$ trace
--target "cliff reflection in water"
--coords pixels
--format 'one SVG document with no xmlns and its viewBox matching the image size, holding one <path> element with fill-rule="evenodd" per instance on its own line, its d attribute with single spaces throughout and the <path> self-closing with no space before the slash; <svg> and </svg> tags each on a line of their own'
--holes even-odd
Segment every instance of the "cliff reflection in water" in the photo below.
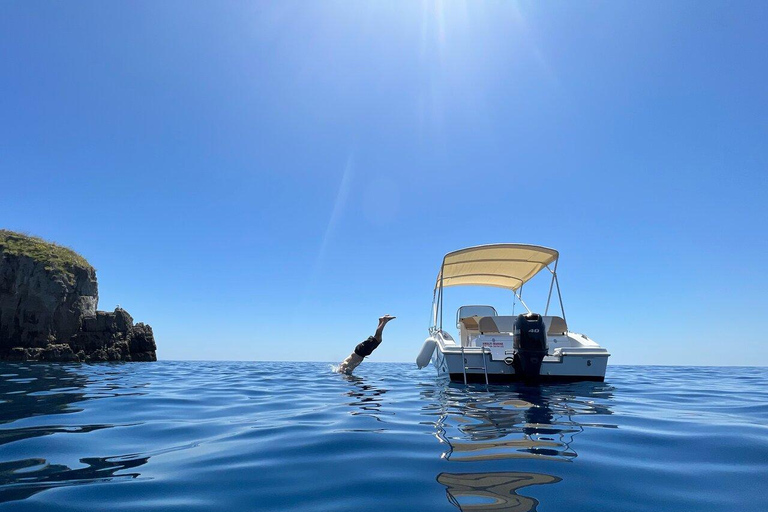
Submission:
<svg viewBox="0 0 768 512">
<path fill-rule="evenodd" d="M 3 429 L 2 425 L 40 416 L 57 416 L 83 411 L 76 404 L 92 399 L 109 396 L 137 394 L 135 390 L 118 392 L 122 387 L 115 382 L 118 374 L 110 365 L 92 366 L 28 363 L 3 363 L 0 378 L 0 447 L 24 440 L 57 434 L 84 434 L 117 426 L 112 424 L 73 424 L 62 418 L 58 423 Z M 53 463 L 45 458 L 33 457 L 0 462 L 0 503 L 25 499 L 44 490 L 61 486 L 110 481 L 116 479 L 132 479 L 139 476 L 138 472 L 118 473 L 119 471 L 138 467 L 147 463 L 150 457 L 133 454 L 111 457 L 79 457 L 79 464 L 85 466 L 74 469 L 64 464 Z"/>
<path fill-rule="evenodd" d="M 0 375 L 0 395 L 3 405 L 0 409 L 0 424 L 8 423 L 21 419 L 36 416 L 75 412 L 80 410 L 73 405 L 86 399 L 84 390 L 88 381 L 87 377 L 71 370 L 71 366 L 52 364 L 10 363 L 3 363 Z"/>
<path fill-rule="evenodd" d="M 613 414 L 608 407 L 597 402 L 612 398 L 612 387 L 608 384 L 587 382 L 548 386 L 471 387 L 450 384 L 441 389 L 424 391 L 423 396 L 440 409 L 430 412 L 437 415 L 435 435 L 445 447 L 441 458 L 453 462 L 484 462 L 508 459 L 523 459 L 517 467 L 524 469 L 524 459 L 571 462 L 578 456 L 573 441 L 587 427 L 617 428 L 615 425 L 585 422 L 583 416 Z M 442 472 L 437 477 L 437 481 L 445 486 L 448 500 L 462 511 L 494 511 L 517 512 L 535 511 L 539 502 L 535 498 L 519 495 L 518 491 L 524 487 L 561 482 L 558 476 L 534 472 L 491 471 L 467 473 Z"/>
<path fill-rule="evenodd" d="M 113 457 L 107 458 L 80 458 L 80 463 L 87 466 L 83 468 L 73 469 L 65 465 L 48 463 L 45 459 L 27 459 L 0 464 L 0 503 L 25 499 L 44 490 L 65 485 L 71 485 L 112 481 L 116 479 L 132 479 L 138 477 L 140 473 L 134 472 L 117 474 L 118 471 L 137 467 L 145 464 L 149 461 L 149 456 L 134 458 Z"/>
</svg>

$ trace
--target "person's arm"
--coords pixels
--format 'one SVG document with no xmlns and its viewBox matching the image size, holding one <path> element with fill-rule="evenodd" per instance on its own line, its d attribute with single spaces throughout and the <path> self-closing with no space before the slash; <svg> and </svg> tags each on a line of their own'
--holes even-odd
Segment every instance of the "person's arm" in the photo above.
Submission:
<svg viewBox="0 0 768 512">
<path fill-rule="evenodd" d="M 339 373 L 351 374 L 354 370 L 365 358 L 353 352 L 339 365 L 338 370 Z"/>
</svg>

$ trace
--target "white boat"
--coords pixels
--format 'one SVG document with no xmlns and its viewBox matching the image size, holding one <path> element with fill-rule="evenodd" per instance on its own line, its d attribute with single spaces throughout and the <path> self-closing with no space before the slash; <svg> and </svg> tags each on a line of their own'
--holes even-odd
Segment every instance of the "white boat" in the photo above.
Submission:
<svg viewBox="0 0 768 512">
<path fill-rule="evenodd" d="M 495 244 L 467 248 L 449 253 L 443 258 L 433 294 L 432 321 L 429 334 L 417 359 L 419 369 L 432 362 L 441 376 L 449 376 L 452 381 L 463 382 L 499 383 L 519 381 L 604 381 L 609 354 L 607 350 L 585 335 L 570 331 L 566 322 L 557 274 L 558 251 L 545 247 L 522 244 Z M 520 315 L 500 316 L 494 307 L 489 305 L 466 305 L 459 308 L 456 315 L 457 339 L 443 329 L 443 289 L 461 285 L 485 286 L 509 289 L 514 295 L 512 302 L 518 301 L 527 312 Z M 544 269 L 551 273 L 548 298 L 543 315 L 533 313 L 522 299 L 522 286 Z M 556 289 L 562 317 L 548 315 L 553 289 Z"/>
</svg>

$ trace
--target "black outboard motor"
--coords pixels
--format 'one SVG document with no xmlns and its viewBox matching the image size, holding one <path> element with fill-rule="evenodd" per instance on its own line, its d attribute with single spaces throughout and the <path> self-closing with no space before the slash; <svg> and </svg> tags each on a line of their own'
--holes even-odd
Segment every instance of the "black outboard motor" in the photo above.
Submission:
<svg viewBox="0 0 768 512">
<path fill-rule="evenodd" d="M 539 378 L 542 361 L 547 352 L 546 329 L 541 315 L 535 313 L 519 314 L 514 324 L 513 341 L 516 352 L 513 364 L 516 374 L 520 375 L 524 380 L 535 380 Z"/>
</svg>

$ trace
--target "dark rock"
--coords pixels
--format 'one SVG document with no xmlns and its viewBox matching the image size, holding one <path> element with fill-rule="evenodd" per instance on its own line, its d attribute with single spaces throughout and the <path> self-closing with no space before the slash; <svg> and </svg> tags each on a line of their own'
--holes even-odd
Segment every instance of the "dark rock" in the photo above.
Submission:
<svg viewBox="0 0 768 512">
<path fill-rule="evenodd" d="M 69 343 L 73 350 L 84 352 L 85 356 L 80 360 L 91 361 L 116 361 L 155 360 L 156 345 L 151 327 L 143 323 L 133 324 L 133 319 L 127 311 L 119 308 L 112 312 L 97 311 L 93 317 L 87 317 L 83 319 L 83 329 L 70 338 Z M 133 353 L 143 353 L 138 359 L 133 357 Z"/>
<path fill-rule="evenodd" d="M 26 361 L 30 358 L 26 348 L 20 347 L 13 347 L 10 351 L 7 359 L 11 361 Z"/>
<path fill-rule="evenodd" d="M 86 356 L 86 362 L 103 362 L 108 361 L 107 353 L 105 349 L 99 349 Z"/>
<path fill-rule="evenodd" d="M 0 229 L 0 359 L 23 361 L 33 360 L 56 361 L 156 361 L 156 345 L 151 327 L 142 323 L 135 324 L 129 312 L 118 307 L 114 312 L 97 311 L 98 291 L 95 270 L 79 255 L 69 249 L 32 237 Z"/>
<path fill-rule="evenodd" d="M 78 356 L 74 353 L 69 345 L 65 343 L 59 344 L 51 344 L 43 349 L 40 360 L 46 361 L 69 362 L 75 362 L 79 361 Z"/>
<path fill-rule="evenodd" d="M 114 312 L 116 331 L 119 332 L 125 332 L 130 331 L 133 327 L 133 319 L 129 313 L 121 308 L 117 307 Z"/>
<path fill-rule="evenodd" d="M 96 312 L 97 323 L 97 332 L 116 332 L 116 326 L 115 322 L 114 315 L 107 312 L 101 311 Z"/>
<path fill-rule="evenodd" d="M 140 352 L 138 353 L 131 353 L 132 361 L 156 361 L 156 357 L 155 352 Z"/>
<path fill-rule="evenodd" d="M 33 361 L 40 360 L 43 349 L 41 348 L 35 348 L 13 347 L 9 352 L 6 358 L 7 360 L 16 361 Z"/>
<path fill-rule="evenodd" d="M 92 316 L 88 316 L 83 318 L 81 333 L 86 332 L 84 333 L 91 332 L 98 332 L 98 327 L 97 318 L 95 314 Z"/>
<path fill-rule="evenodd" d="M 102 348 L 107 342 L 103 333 L 94 331 L 90 332 L 80 332 L 76 334 L 70 339 L 69 344 L 72 346 L 73 350 L 89 353 L 95 350 Z"/>
<path fill-rule="evenodd" d="M 47 266 L 43 263 L 26 256 L 2 252 L 0 263 L 0 351 L 6 351 L 15 346 L 30 347 L 45 347 L 51 338 L 64 341 L 79 331 L 83 317 L 95 314 L 98 294 L 94 268 L 72 268 L 70 274 Z"/>
<path fill-rule="evenodd" d="M 127 341 L 119 341 L 114 344 L 112 348 L 117 352 L 119 356 L 119 360 L 124 360 L 126 356 L 130 356 L 129 345 Z"/>
<path fill-rule="evenodd" d="M 140 353 L 149 352 L 154 353 L 156 350 L 156 344 L 151 326 L 142 323 L 138 323 L 134 326 L 130 340 L 130 353 Z"/>
</svg>

